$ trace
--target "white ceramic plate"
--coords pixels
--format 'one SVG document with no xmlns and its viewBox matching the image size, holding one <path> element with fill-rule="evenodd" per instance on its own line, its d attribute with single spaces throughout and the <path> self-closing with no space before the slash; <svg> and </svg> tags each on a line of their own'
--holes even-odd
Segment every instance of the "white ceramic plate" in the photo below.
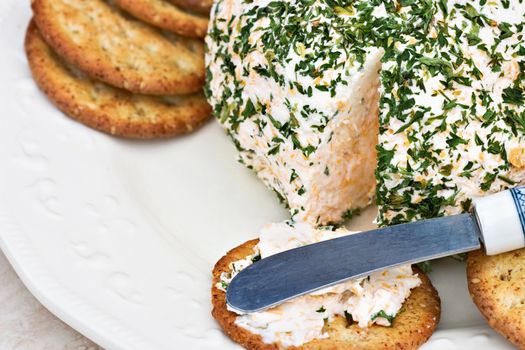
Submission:
<svg viewBox="0 0 525 350">
<path fill-rule="evenodd" d="M 23 49 L 24 32 L 30 17 L 29 1 L 1 0 L 0 5 L 0 48 L 0 102 L 0 245 L 26 285 L 43 304 L 64 321 L 104 347 L 114 349 L 232 349 L 240 348 L 226 338 L 210 316 L 210 272 L 216 260 L 229 249 L 256 236 L 258 229 L 265 223 L 287 219 L 287 214 L 272 193 L 262 186 L 253 174 L 234 161 L 236 151 L 214 121 L 193 135 L 174 140 L 154 142 L 134 142 L 119 140 L 91 130 L 68 119 L 53 107 L 39 91 L 31 79 Z M 439 291 L 443 302 L 442 323 L 424 349 L 505 349 L 510 347 L 502 338 L 487 327 L 468 296 L 463 264 L 448 259 L 435 263 L 431 277 Z M 373 211 L 369 210 L 353 223 L 354 228 L 370 228 Z"/>
</svg>

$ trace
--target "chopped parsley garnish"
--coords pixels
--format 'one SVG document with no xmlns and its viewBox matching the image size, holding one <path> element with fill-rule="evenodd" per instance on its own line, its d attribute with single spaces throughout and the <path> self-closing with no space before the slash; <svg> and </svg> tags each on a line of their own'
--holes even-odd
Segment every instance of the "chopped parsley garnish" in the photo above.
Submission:
<svg viewBox="0 0 525 350">
<path fill-rule="evenodd" d="M 382 318 L 386 319 L 389 323 L 391 326 L 396 316 L 397 315 L 389 315 L 383 310 L 381 310 L 375 314 L 371 317 L 372 322 L 373 321 L 378 318 Z"/>
<path fill-rule="evenodd" d="M 351 326 L 354 322 L 354 320 L 351 314 L 349 313 L 345 310 L 344 313 L 345 318 L 347 323 L 347 327 Z"/>
<path fill-rule="evenodd" d="M 355 208 L 357 209 L 349 209 L 344 212 L 342 217 L 344 218 L 342 219 L 348 220 L 352 219 L 355 216 L 359 216 L 361 213 L 361 209 L 359 208 Z"/>
<path fill-rule="evenodd" d="M 523 90 L 519 88 L 515 87 L 508 87 L 503 90 L 503 96 L 502 94 L 503 102 L 505 103 L 517 105 L 523 105 L 525 97 L 523 94 Z"/>
<path fill-rule="evenodd" d="M 432 272 L 432 268 L 431 263 L 430 261 L 425 261 L 417 264 L 418 267 L 426 274 Z"/>
<path fill-rule="evenodd" d="M 229 284 L 224 281 L 221 281 L 221 285 L 224 290 L 227 290 L 229 285 Z"/>
</svg>

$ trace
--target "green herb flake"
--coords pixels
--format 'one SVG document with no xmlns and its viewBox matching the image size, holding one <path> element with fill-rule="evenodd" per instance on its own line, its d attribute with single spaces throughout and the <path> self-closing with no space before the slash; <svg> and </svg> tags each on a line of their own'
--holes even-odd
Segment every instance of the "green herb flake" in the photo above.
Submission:
<svg viewBox="0 0 525 350">
<path fill-rule="evenodd" d="M 396 316 L 397 315 L 389 315 L 383 310 L 381 310 L 375 314 L 371 317 L 371 321 L 373 321 L 378 318 L 382 318 L 386 319 L 389 323 L 391 326 Z"/>
</svg>

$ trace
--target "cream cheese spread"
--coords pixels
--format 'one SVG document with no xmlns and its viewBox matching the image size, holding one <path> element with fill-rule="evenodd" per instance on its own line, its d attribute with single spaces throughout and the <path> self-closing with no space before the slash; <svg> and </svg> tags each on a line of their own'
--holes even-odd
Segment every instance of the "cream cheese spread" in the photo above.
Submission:
<svg viewBox="0 0 525 350">
<path fill-rule="evenodd" d="M 372 274 L 368 277 L 352 280 L 293 299 L 278 306 L 265 311 L 240 315 L 236 319 L 236 324 L 255 334 L 260 334 L 266 343 L 279 343 L 285 346 L 297 346 L 312 340 L 329 336 L 323 330 L 326 322 L 330 322 L 336 317 L 346 317 L 364 328 L 374 324 L 389 326 L 413 288 L 417 287 L 421 282 L 417 275 L 413 273 L 411 267 L 407 265 Z M 305 223 L 286 223 L 270 224 L 261 229 L 260 241 L 254 249 L 253 254 L 231 264 L 231 272 L 222 274 L 217 287 L 225 291 L 232 278 L 240 271 L 259 259 L 293 248 L 354 233 L 344 229 L 321 228 L 316 229 Z"/>
</svg>

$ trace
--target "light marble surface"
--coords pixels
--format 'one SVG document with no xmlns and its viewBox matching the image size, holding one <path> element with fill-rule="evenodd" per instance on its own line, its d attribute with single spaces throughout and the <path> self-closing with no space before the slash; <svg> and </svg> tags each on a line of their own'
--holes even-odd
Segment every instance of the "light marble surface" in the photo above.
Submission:
<svg viewBox="0 0 525 350">
<path fill-rule="evenodd" d="M 22 283 L 0 250 L 0 349 L 5 350 L 95 350 L 102 349 L 65 324 L 49 312 L 36 300 Z"/>
</svg>

